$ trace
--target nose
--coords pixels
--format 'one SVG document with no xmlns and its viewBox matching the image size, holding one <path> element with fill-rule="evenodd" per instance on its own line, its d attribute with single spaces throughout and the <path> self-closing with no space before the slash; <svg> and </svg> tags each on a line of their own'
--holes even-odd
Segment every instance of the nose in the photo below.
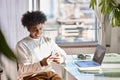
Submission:
<svg viewBox="0 0 120 80">
<path fill-rule="evenodd" d="M 36 30 L 37 33 L 40 33 L 42 31 L 40 30 Z"/>
</svg>

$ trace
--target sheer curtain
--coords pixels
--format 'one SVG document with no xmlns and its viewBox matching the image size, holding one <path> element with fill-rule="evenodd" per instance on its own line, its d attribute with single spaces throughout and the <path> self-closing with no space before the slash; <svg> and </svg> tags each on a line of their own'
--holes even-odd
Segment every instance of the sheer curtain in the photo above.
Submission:
<svg viewBox="0 0 120 80">
<path fill-rule="evenodd" d="M 0 29 L 3 33 L 5 37 L 8 44 L 13 51 L 15 51 L 15 46 L 17 42 L 18 41 L 22 38 L 27 35 L 27 32 L 21 24 L 21 20 L 22 14 L 26 12 L 29 8 L 29 4 L 28 6 L 29 0 L 0 0 L 0 12 L 1 10 L 0 15 Z M 5 71 L 9 73 L 8 75 L 10 75 L 12 79 L 12 80 L 16 80 L 16 64 L 11 61 L 7 59 L 3 56 L 0 56 L 5 66 L 4 65 L 5 70 L 4 68 L 4 73 L 2 77 L 2 80 L 7 80 L 5 73 Z"/>
<path fill-rule="evenodd" d="M 97 0 L 97 5 L 95 6 L 95 10 L 96 16 L 99 22 L 99 29 L 100 27 L 99 32 L 99 36 L 100 34 L 99 40 L 99 44 L 105 45 L 106 46 L 110 46 L 111 42 L 111 24 L 109 23 L 109 19 L 107 15 L 105 15 L 101 14 L 99 4 L 100 0 Z"/>
</svg>

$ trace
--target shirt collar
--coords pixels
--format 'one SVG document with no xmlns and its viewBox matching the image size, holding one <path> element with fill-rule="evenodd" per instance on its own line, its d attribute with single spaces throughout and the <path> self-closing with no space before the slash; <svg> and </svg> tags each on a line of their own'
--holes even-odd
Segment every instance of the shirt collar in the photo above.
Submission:
<svg viewBox="0 0 120 80">
<path fill-rule="evenodd" d="M 32 40 L 37 41 L 41 40 L 42 36 L 42 35 L 37 39 L 35 39 L 29 36 L 27 37 Z"/>
</svg>

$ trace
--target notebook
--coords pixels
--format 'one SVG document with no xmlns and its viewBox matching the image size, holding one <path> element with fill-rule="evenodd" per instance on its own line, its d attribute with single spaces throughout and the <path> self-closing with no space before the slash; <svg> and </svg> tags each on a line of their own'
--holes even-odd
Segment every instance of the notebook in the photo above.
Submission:
<svg viewBox="0 0 120 80">
<path fill-rule="evenodd" d="M 76 61 L 75 64 L 78 66 L 79 70 L 99 70 L 103 60 L 105 53 L 106 49 L 107 48 L 102 45 L 100 45 L 98 44 L 97 46 L 92 60 L 86 61 L 87 60 L 83 61 L 84 60 L 80 61 Z"/>
</svg>

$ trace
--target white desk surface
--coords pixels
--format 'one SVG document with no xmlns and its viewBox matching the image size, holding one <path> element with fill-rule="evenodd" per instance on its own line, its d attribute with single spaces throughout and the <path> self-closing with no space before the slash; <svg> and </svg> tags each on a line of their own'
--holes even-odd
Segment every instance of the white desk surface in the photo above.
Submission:
<svg viewBox="0 0 120 80">
<path fill-rule="evenodd" d="M 115 56 L 112 56 L 112 60 L 109 60 L 107 59 L 110 59 L 106 57 L 108 57 L 108 55 L 105 56 L 101 67 L 101 70 L 96 72 L 92 71 L 94 72 L 87 72 L 89 71 L 85 72 L 79 71 L 77 67 L 79 66 L 75 65 L 74 61 L 78 60 L 77 55 L 68 55 L 66 60 L 66 64 L 63 65 L 64 71 L 63 75 L 64 75 L 65 78 L 67 76 L 64 74 L 69 73 L 77 80 L 120 80 L 120 65 L 119 61 L 120 63 L 120 56 L 119 55 Z M 110 63 L 112 62 L 109 62 L 113 60 L 114 62 L 113 57 L 119 58 L 119 59 L 115 60 L 118 62 L 116 63 L 117 62 Z M 107 60 L 109 61 L 108 62 L 104 61 Z M 91 58 L 93 57 L 89 58 L 89 59 L 93 59 Z M 109 56 L 110 57 L 111 57 L 111 55 Z"/>
</svg>

